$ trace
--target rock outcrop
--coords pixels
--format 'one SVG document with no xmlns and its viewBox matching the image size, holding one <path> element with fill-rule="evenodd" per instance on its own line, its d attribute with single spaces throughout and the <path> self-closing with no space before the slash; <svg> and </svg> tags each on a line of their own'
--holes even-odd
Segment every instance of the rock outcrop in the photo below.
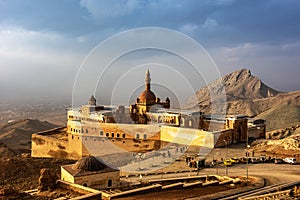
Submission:
<svg viewBox="0 0 300 200">
<path fill-rule="evenodd" d="M 259 79 L 251 74 L 250 70 L 244 68 L 244 69 L 239 70 L 229 74 L 209 84 L 205 87 L 196 92 L 196 94 L 189 98 L 187 103 L 187 107 L 191 108 L 198 104 L 210 105 L 209 101 L 213 101 L 216 99 L 222 98 L 227 101 L 248 100 L 258 99 L 271 97 L 275 96 L 280 92 L 267 86 Z"/>
<path fill-rule="evenodd" d="M 38 181 L 39 183 L 38 189 L 41 193 L 41 191 L 45 191 L 50 189 L 54 189 L 56 186 L 56 182 L 58 178 L 58 177 L 56 173 L 53 169 L 47 168 L 42 168 L 40 172 L 40 176 Z"/>
</svg>

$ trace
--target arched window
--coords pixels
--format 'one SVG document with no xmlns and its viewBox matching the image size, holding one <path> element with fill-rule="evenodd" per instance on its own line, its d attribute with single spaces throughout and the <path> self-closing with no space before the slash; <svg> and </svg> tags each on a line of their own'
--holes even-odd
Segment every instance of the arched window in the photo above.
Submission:
<svg viewBox="0 0 300 200">
<path fill-rule="evenodd" d="M 117 132 L 117 138 L 121 137 L 120 136 L 119 132 L 118 134 Z"/>
<path fill-rule="evenodd" d="M 109 133 L 106 133 L 106 137 L 109 137 Z"/>
<path fill-rule="evenodd" d="M 107 185 L 108 187 L 112 187 L 113 183 L 112 179 L 109 179 Z"/>
<path fill-rule="evenodd" d="M 87 187 L 87 183 L 85 183 L 81 184 L 85 187 Z"/>
<path fill-rule="evenodd" d="M 127 136 L 124 134 L 121 136 L 124 138 Z"/>
<path fill-rule="evenodd" d="M 147 134 L 144 134 L 144 140 L 147 140 Z"/>
<path fill-rule="evenodd" d="M 111 137 L 114 137 L 114 133 L 111 133 Z"/>
<path fill-rule="evenodd" d="M 140 138 L 140 134 L 136 134 L 136 139 L 139 139 Z"/>
<path fill-rule="evenodd" d="M 100 132 L 100 136 L 103 136 L 103 131 L 101 130 Z"/>
</svg>

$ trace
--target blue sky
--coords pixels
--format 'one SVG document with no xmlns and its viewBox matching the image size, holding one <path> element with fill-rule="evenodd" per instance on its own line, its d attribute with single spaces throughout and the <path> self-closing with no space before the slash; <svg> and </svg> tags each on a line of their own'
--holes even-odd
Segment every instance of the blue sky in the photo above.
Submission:
<svg viewBox="0 0 300 200">
<path fill-rule="evenodd" d="M 266 83 L 275 89 L 284 91 L 299 90 L 300 86 L 298 79 L 300 72 L 300 28 L 299 24 L 300 16 L 300 0 L 205 0 L 139 0 L 83 0 L 79 1 L 71 0 L 0 0 L 0 89 L 2 96 L 9 97 L 21 96 L 25 99 L 35 98 L 70 99 L 73 84 L 76 73 L 81 63 L 88 53 L 99 43 L 109 37 L 120 32 L 134 28 L 149 27 L 161 27 L 183 32 L 197 41 L 207 50 L 223 75 L 244 67 L 251 69 L 252 73 L 260 78 Z"/>
</svg>

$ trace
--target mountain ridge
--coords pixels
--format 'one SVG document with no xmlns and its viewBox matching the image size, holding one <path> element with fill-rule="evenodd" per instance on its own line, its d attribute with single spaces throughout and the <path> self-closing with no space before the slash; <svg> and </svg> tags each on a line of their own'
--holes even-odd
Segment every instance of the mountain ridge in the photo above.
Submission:
<svg viewBox="0 0 300 200">
<path fill-rule="evenodd" d="M 273 107 L 287 104 L 288 105 L 295 104 L 293 105 L 300 106 L 300 91 L 286 92 L 282 92 L 274 89 L 268 86 L 255 76 L 252 75 L 250 70 L 243 67 L 242 69 L 235 71 L 220 78 L 207 85 L 207 86 L 200 89 L 193 95 L 189 98 L 185 106 L 188 109 L 198 109 L 205 113 L 220 114 L 218 113 L 227 114 L 245 114 L 252 117 L 257 115 Z"/>
<path fill-rule="evenodd" d="M 57 127 L 57 125 L 52 124 L 45 121 L 40 121 L 36 119 L 24 119 L 22 120 L 14 121 L 0 126 L 0 143 L 2 144 L 1 148 L 3 152 L 5 151 L 7 155 L 12 155 L 12 153 L 18 154 L 31 152 L 30 151 L 31 145 L 31 135 L 36 132 L 48 130 Z"/>
</svg>

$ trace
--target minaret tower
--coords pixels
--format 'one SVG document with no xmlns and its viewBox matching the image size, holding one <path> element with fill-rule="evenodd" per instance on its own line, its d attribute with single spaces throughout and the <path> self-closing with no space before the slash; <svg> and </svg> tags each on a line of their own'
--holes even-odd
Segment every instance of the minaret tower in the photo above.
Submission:
<svg viewBox="0 0 300 200">
<path fill-rule="evenodd" d="M 145 90 L 150 91 L 151 90 L 150 85 L 151 80 L 150 75 L 149 69 L 148 68 L 146 72 L 145 83 Z"/>
</svg>

